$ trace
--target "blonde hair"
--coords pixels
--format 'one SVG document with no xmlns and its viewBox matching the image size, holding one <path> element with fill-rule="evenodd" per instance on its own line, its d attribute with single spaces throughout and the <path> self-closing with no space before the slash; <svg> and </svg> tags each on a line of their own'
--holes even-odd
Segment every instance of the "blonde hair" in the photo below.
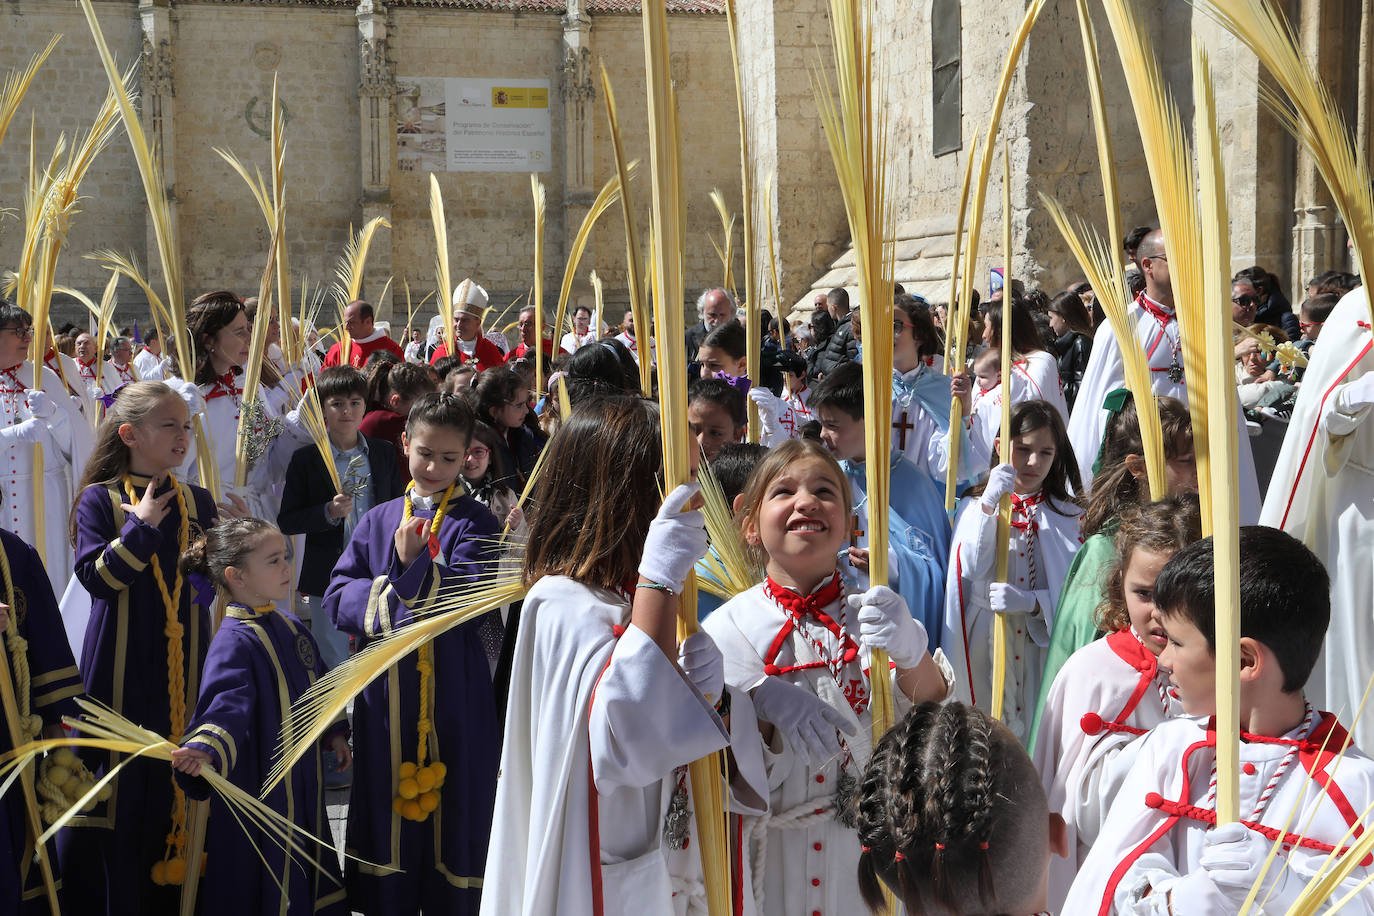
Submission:
<svg viewBox="0 0 1374 916">
<path fill-rule="evenodd" d="M 795 463 L 810 460 L 820 461 L 834 478 L 841 494 L 846 517 L 853 513 L 852 489 L 842 467 L 820 441 L 807 439 L 793 439 L 771 449 L 755 468 L 741 494 L 741 505 L 735 519 L 742 533 L 750 525 L 756 525 L 767 490 L 774 480 Z M 761 543 L 748 546 L 752 561 L 761 567 L 768 559 Z"/>
</svg>

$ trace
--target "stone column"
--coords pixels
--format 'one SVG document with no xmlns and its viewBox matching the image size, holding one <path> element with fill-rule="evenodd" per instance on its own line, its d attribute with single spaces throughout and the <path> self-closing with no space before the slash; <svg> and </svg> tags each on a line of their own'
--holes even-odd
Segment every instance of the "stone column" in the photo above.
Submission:
<svg viewBox="0 0 1374 916">
<path fill-rule="evenodd" d="M 1345 268 L 1349 261 L 1345 248 L 1346 232 L 1328 191 L 1310 154 L 1300 147 L 1297 152 L 1292 259 L 1292 289 L 1298 292 L 1314 274 L 1324 270 Z M 1329 5 L 1308 1 L 1302 3 L 1298 32 L 1305 58 L 1315 64 L 1322 79 L 1331 86 L 1332 57 L 1338 61 L 1341 36 L 1330 34 L 1337 13 L 1329 9 Z"/>
<path fill-rule="evenodd" d="M 391 171 L 395 156 L 395 126 L 392 101 L 395 88 L 395 70 L 388 57 L 387 38 L 387 9 L 383 0 L 360 0 L 355 12 L 358 20 L 360 81 L 359 88 L 361 191 L 362 217 L 359 228 L 377 216 L 392 219 Z M 392 231 L 381 231 L 375 235 L 370 250 L 364 288 L 365 296 L 380 297 L 385 278 L 392 272 Z M 392 315 L 393 291 L 388 289 L 384 298 L 372 300 L 380 319 L 390 319 Z M 392 327 L 393 337 L 399 338 L 405 328 Z"/>
<path fill-rule="evenodd" d="M 141 81 L 139 104 L 143 129 L 161 174 L 175 233 L 177 225 L 178 199 L 176 193 L 175 94 L 173 78 L 173 28 L 170 0 L 139 0 L 139 12 L 142 30 Z M 150 218 L 146 224 L 144 261 L 149 282 L 156 288 L 162 287 L 164 276 L 160 260 L 154 253 L 158 250 L 154 228 Z M 167 303 L 170 308 L 183 308 L 190 303 Z"/>
<path fill-rule="evenodd" d="M 570 0 L 563 20 L 563 61 L 560 72 L 560 96 L 563 106 L 564 149 L 563 164 L 563 250 L 566 256 L 599 189 L 595 174 L 594 144 L 596 109 L 596 86 L 591 49 L 592 23 L 581 0 Z M 579 277 L 571 297 L 572 302 L 591 301 L 590 285 L 585 279 L 594 262 L 590 243 L 579 268 Z M 545 264 L 558 263 L 546 249 Z M 552 289 L 557 290 L 561 274 L 554 281 Z M 562 316 L 550 316 L 555 320 L 562 320 Z"/>
</svg>

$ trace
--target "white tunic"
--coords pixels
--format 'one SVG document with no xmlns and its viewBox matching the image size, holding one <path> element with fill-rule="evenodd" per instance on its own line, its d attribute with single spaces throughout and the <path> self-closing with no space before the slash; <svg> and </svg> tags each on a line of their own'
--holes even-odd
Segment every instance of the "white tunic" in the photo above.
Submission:
<svg viewBox="0 0 1374 916">
<path fill-rule="evenodd" d="M 38 546 L 56 595 L 63 594 L 75 563 L 69 537 L 68 519 L 74 500 L 74 486 L 83 470 L 91 447 L 89 427 L 57 375 L 44 367 L 40 386 L 55 406 L 55 415 L 46 421 L 34 419 L 29 411 L 25 391 L 34 385 L 33 363 L 26 361 L 0 375 L 0 524 L 29 543 Z M 42 506 L 36 505 L 35 476 L 35 445 L 42 445 Z M 37 522 L 41 517 L 44 529 L 42 543 L 38 543 Z"/>
<path fill-rule="evenodd" d="M 1145 799 L 1155 792 L 1165 800 L 1215 810 L 1209 789 L 1215 758 L 1215 739 L 1204 720 L 1180 718 L 1162 723 L 1141 741 L 1137 757 L 1126 777 L 1099 836 L 1074 883 L 1063 912 L 1075 914 L 1149 913 L 1179 876 L 1198 871 L 1208 824 L 1185 816 L 1172 823 L 1168 813 L 1148 806 Z M 1374 762 L 1353 747 L 1337 762 L 1332 760 L 1341 745 L 1339 730 L 1326 740 L 1330 725 L 1320 724 L 1309 740 L 1313 746 L 1287 767 L 1257 822 L 1282 831 L 1293 815 L 1289 830 L 1326 845 L 1341 844 L 1349 826 L 1374 800 Z M 1290 746 L 1271 742 L 1241 742 L 1240 808 L 1242 820 L 1255 820 L 1254 809 L 1278 771 Z M 1296 846 L 1281 860 L 1276 858 L 1258 898 L 1262 901 L 1283 867 L 1304 879 L 1313 875 L 1327 857 L 1325 852 Z M 1374 891 L 1367 889 L 1341 911 L 1345 914 L 1374 915 Z M 1336 893 L 1338 899 L 1372 872 L 1359 865 Z M 1185 910 L 1191 916 L 1224 912 L 1199 904 Z M 1265 913 L 1285 913 L 1289 902 L 1268 901 Z M 1146 885 L 1154 890 L 1151 896 L 1135 902 Z M 1325 740 L 1329 750 L 1318 759 L 1317 752 Z M 1306 770 L 1316 768 L 1319 777 L 1309 779 Z M 1330 783 L 1330 790 L 1323 794 L 1323 782 Z"/>
<path fill-rule="evenodd" d="M 161 380 L 164 376 L 161 363 L 161 357 L 154 355 L 144 346 L 133 358 L 133 365 L 141 380 Z"/>
<path fill-rule="evenodd" d="M 1040 686 L 1053 615 L 1069 566 L 1082 541 L 1079 532 L 1079 507 L 1045 499 L 1038 505 L 1034 577 L 1025 532 L 1012 527 L 1007 582 L 1017 588 L 1036 591 L 1039 607 L 1037 613 L 1010 615 L 1012 625 L 1008 644 L 1003 716 L 1006 724 L 1021 741 L 1026 741 Z M 984 513 L 977 497 L 963 500 L 956 522 L 946 587 L 944 636 L 941 644 L 955 671 L 957 699 L 990 710 L 993 667 L 994 614 L 991 609 L 989 591 L 996 574 L 996 540 L 997 516 Z"/>
<path fill-rule="evenodd" d="M 834 806 L 841 761 L 836 759 L 814 769 L 775 732 L 772 743 L 763 747 L 771 794 L 769 815 L 749 824 L 751 870 L 755 894 L 762 897 L 761 913 L 774 916 L 820 913 L 824 915 L 857 913 L 860 903 L 856 869 L 861 851 L 857 832 L 835 820 Z M 748 690 L 764 680 L 764 657 L 789 617 L 765 592 L 761 583 L 727 602 L 702 623 L 725 655 L 726 683 Z M 858 780 L 871 751 L 871 712 L 856 716 L 830 671 L 823 667 L 777 675 L 796 685 L 806 686 L 852 722 L 858 734 L 845 738 L 853 758 L 845 769 Z M 812 646 L 794 630 L 782 645 L 775 662 L 783 667 L 819 660 Z M 841 671 L 848 690 L 868 693 L 868 649 L 860 645 L 860 664 L 851 664 Z M 892 678 L 896 718 L 900 720 L 911 705 Z M 840 642 L 823 627 L 811 627 L 833 657 Z M 854 613 L 844 617 L 844 631 L 859 643 L 859 628 Z M 838 622 L 844 597 L 823 610 Z"/>
<path fill-rule="evenodd" d="M 675 786 L 674 769 L 728 745 L 727 730 L 708 702 L 647 635 L 629 623 L 630 607 L 621 596 L 558 576 L 538 580 L 525 599 L 516 647 L 481 912 L 486 916 L 590 916 L 593 912 L 592 869 L 600 869 L 605 916 L 668 916 L 685 910 L 686 900 L 674 901 L 674 886 L 689 886 L 696 843 L 677 854 L 665 848 L 662 822 Z M 731 720 L 747 737 L 758 732 L 746 694 L 732 694 Z M 739 785 L 752 772 L 755 792 L 764 791 L 761 760 L 747 751 L 757 740 L 744 744 Z M 594 776 L 599 849 L 592 850 L 589 820 Z M 731 810 L 744 803 L 747 791 L 730 799 Z"/>
<path fill-rule="evenodd" d="M 1109 415 L 1102 405 L 1108 393 L 1125 386 L 1125 372 L 1120 347 L 1109 322 L 1104 322 L 1095 332 L 1092 350 L 1069 423 L 1069 435 L 1078 462 L 1085 491 L 1089 488 Z M 1164 327 L 1138 302 L 1129 308 L 1138 343 L 1147 357 L 1154 392 L 1157 397 L 1171 397 L 1188 404 L 1187 380 L 1173 381 L 1169 374 L 1176 347 L 1180 347 L 1178 322 L 1171 318 Z M 1240 500 L 1240 522 L 1253 525 L 1259 519 L 1260 496 L 1252 451 L 1244 418 L 1237 399 L 1239 474 L 1237 494 Z M 1229 375 L 1224 382 L 1232 385 Z M 1177 358 L 1182 363 L 1180 350 Z"/>
<path fill-rule="evenodd" d="M 1095 839 L 1140 744 L 1137 736 L 1167 719 L 1184 714 L 1181 704 L 1171 691 L 1167 672 L 1159 669 L 1155 657 L 1128 629 L 1083 646 L 1066 661 L 1049 688 L 1033 757 L 1045 787 L 1051 811 L 1062 815 L 1068 828 L 1068 858 L 1051 857 L 1049 908 L 1060 912 L 1072 881 Z M 1126 728 L 1121 731 L 1100 723 Z"/>
<path fill-rule="evenodd" d="M 1325 643 L 1324 662 L 1318 664 L 1307 690 L 1313 701 L 1351 717 L 1358 708 L 1374 664 L 1374 429 L 1369 408 L 1347 416 L 1336 407 L 1345 384 L 1374 369 L 1374 352 L 1364 289 L 1358 289 L 1345 296 L 1327 319 L 1321 338 L 1312 349 L 1309 364 L 1265 502 L 1261 523 L 1282 529 L 1303 541 L 1324 564 L 1331 579 L 1332 618 Z M 1374 746 L 1374 710 L 1368 710 L 1352 729 L 1360 746 Z"/>
<path fill-rule="evenodd" d="M 237 437 L 241 403 L 241 377 L 236 380 L 235 393 L 228 394 L 214 382 L 197 386 L 206 405 L 201 416 L 204 433 L 222 485 L 227 489 L 234 484 L 237 458 Z M 244 488 L 238 493 L 247 503 L 254 516 L 275 520 L 279 507 L 285 467 L 291 453 L 299 444 L 286 431 L 270 445 L 268 452 L 249 469 Z M 261 385 L 258 391 L 268 419 L 283 418 L 287 412 L 287 397 L 280 387 Z M 177 475 L 188 482 L 203 486 L 208 486 L 201 481 L 196 442 L 194 437 Z M 285 463 L 281 458 L 282 451 L 286 451 Z"/>
<path fill-rule="evenodd" d="M 1067 426 L 1069 422 L 1069 411 L 1062 390 L 1056 359 L 1046 351 L 1034 351 L 1013 362 L 1011 377 L 1012 406 L 1028 400 L 1045 400 L 1055 407 Z M 1005 385 L 1005 377 L 1002 383 L 980 394 L 971 411 L 974 421 L 969 434 L 976 461 L 990 462 L 1001 424 L 1002 396 Z"/>
<path fill-rule="evenodd" d="M 122 368 L 111 361 L 107 361 L 102 365 L 101 384 L 102 392 L 106 395 L 112 394 L 123 386 L 141 380 L 133 360 Z"/>
<path fill-rule="evenodd" d="M 638 365 L 640 361 L 640 355 L 638 347 L 637 339 L 624 332 L 622 332 L 614 338 L 626 347 L 634 358 Z M 657 360 L 656 355 L 656 344 L 651 337 L 650 344 L 650 352 L 651 365 L 656 365 Z"/>
<path fill-rule="evenodd" d="M 596 341 L 599 336 L 594 332 L 590 331 L 584 335 L 576 335 L 575 332 L 569 332 L 562 337 L 560 344 L 561 349 L 565 352 L 570 353 L 574 353 L 580 348 Z"/>
</svg>

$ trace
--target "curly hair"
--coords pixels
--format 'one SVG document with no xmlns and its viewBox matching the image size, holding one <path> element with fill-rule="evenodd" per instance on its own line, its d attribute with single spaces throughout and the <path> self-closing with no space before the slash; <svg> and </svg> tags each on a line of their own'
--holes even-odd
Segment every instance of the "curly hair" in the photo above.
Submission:
<svg viewBox="0 0 1374 916">
<path fill-rule="evenodd" d="M 1135 401 L 1130 397 L 1125 405 L 1109 422 L 1101 449 L 1101 469 L 1093 479 L 1085 510 L 1080 523 L 1081 534 L 1086 538 L 1098 533 L 1108 523 L 1141 503 L 1142 492 L 1148 493 L 1148 488 L 1132 474 L 1126 458 L 1131 455 L 1144 456 L 1144 448 Z M 1162 428 L 1165 460 L 1176 458 L 1191 451 L 1193 446 L 1191 420 L 1188 409 L 1182 402 L 1170 397 L 1160 397 L 1156 400 Z"/>
<path fill-rule="evenodd" d="M 858 870 L 859 887 L 866 904 L 876 912 L 884 907 L 883 883 L 896 891 L 909 913 L 1011 912 L 1033 895 L 1048 865 L 1047 856 L 1038 869 L 1025 866 L 1026 852 L 1045 853 L 1048 805 L 1034 766 L 1013 735 L 981 710 L 959 703 L 921 703 L 879 741 L 866 768 L 855 800 L 857 827 L 862 849 Z"/>
<path fill-rule="evenodd" d="M 1188 492 L 1166 496 L 1157 502 L 1129 511 L 1123 518 L 1115 536 L 1116 559 L 1109 569 L 1104 585 L 1104 598 L 1098 609 L 1098 629 L 1108 633 L 1129 627 L 1130 621 L 1126 606 L 1124 580 L 1134 550 L 1141 549 L 1170 556 L 1202 537 L 1200 502 L 1197 493 Z"/>
</svg>

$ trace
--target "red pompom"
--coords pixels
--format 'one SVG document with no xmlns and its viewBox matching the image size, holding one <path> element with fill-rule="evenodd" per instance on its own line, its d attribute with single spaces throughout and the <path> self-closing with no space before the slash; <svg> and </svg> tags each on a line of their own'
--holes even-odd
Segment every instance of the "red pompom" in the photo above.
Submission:
<svg viewBox="0 0 1374 916">
<path fill-rule="evenodd" d="M 1151 792 L 1145 796 L 1145 803 L 1149 808 L 1156 809 L 1162 806 L 1164 799 L 1159 793 Z"/>
<path fill-rule="evenodd" d="M 1093 736 L 1100 734 L 1104 728 L 1104 724 L 1100 715 L 1094 712 L 1090 712 L 1083 715 L 1080 721 L 1080 726 L 1082 730 L 1086 735 Z"/>
</svg>

